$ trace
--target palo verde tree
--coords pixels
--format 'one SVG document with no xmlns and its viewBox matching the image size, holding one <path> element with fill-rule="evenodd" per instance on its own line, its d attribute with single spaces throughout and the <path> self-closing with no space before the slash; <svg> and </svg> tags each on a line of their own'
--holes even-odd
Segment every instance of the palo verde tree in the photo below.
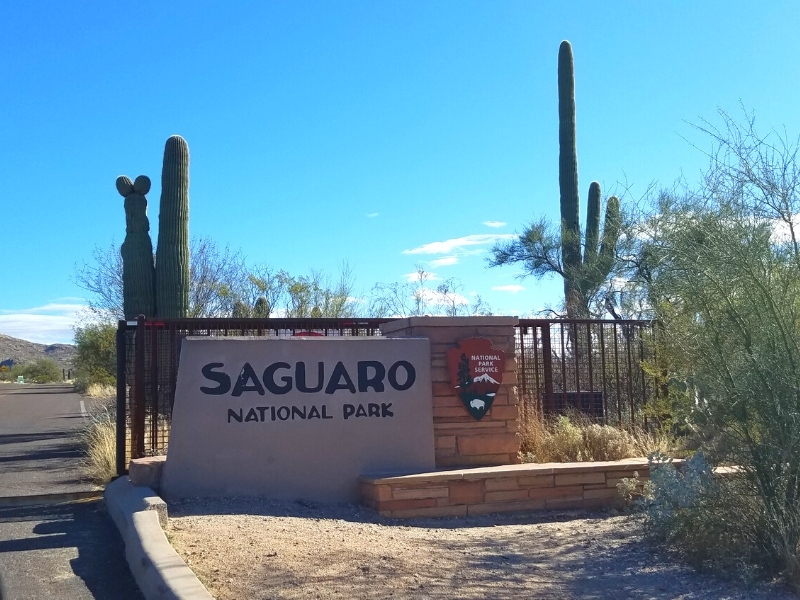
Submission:
<svg viewBox="0 0 800 600">
<path fill-rule="evenodd" d="M 670 358 L 669 371 L 672 381 L 689 382 L 692 390 L 689 426 L 706 433 L 702 444 L 712 464 L 737 464 L 741 470 L 723 481 L 709 477 L 707 484 L 687 494 L 661 524 L 668 529 L 665 537 L 702 562 L 710 557 L 726 557 L 732 565 L 751 560 L 770 572 L 782 571 L 795 585 L 800 583 L 800 299 L 800 251 L 796 221 L 800 212 L 800 170 L 796 162 L 798 145 L 773 132 L 765 136 L 756 131 L 751 117 L 742 125 L 722 113 L 724 128 L 702 127 L 711 136 L 716 148 L 710 154 L 710 166 L 698 188 L 673 199 L 662 196 L 642 235 L 642 253 L 646 252 L 647 292 L 655 316 L 663 324 L 657 352 Z"/>
<path fill-rule="evenodd" d="M 369 297 L 367 315 L 374 317 L 403 317 L 433 315 L 448 316 L 491 316 L 491 309 L 478 294 L 470 300 L 462 294 L 463 284 L 456 278 L 437 280 L 432 273 L 425 271 L 422 265 L 415 265 L 415 270 L 405 282 L 379 283 L 374 286 Z"/>
<path fill-rule="evenodd" d="M 338 276 L 334 278 L 319 270 L 312 270 L 310 275 L 294 276 L 284 270 L 276 270 L 264 264 L 248 265 L 240 252 L 231 250 L 228 246 L 221 247 L 209 237 L 192 239 L 190 246 L 190 271 L 189 318 L 231 317 L 244 318 L 295 317 L 356 317 L 358 305 L 354 298 L 355 277 L 347 263 L 342 263 Z M 124 319 L 123 300 L 123 262 L 116 245 L 112 243 L 107 249 L 95 248 L 93 259 L 76 267 L 73 279 L 77 285 L 90 292 L 89 307 L 93 321 L 107 322 Z"/>
<path fill-rule="evenodd" d="M 231 316 L 235 301 L 247 294 L 248 269 L 240 252 L 231 250 L 228 246 L 221 247 L 210 237 L 192 238 L 190 245 L 189 317 L 208 317 Z M 95 247 L 92 258 L 75 267 L 73 278 L 74 282 L 89 293 L 88 303 L 93 319 L 103 322 L 114 321 L 124 318 L 124 276 L 123 259 L 118 247 L 113 242 L 106 248 Z M 148 314 L 135 311 L 129 314 Z"/>
<path fill-rule="evenodd" d="M 558 57 L 559 124 L 559 173 L 561 226 L 558 231 L 544 218 L 528 226 L 519 238 L 508 243 L 500 243 L 494 246 L 490 266 L 521 263 L 527 275 L 532 275 L 539 278 L 555 274 L 563 278 L 565 305 L 568 318 L 589 318 L 592 299 L 608 279 L 614 265 L 616 244 L 619 237 L 621 220 L 619 200 L 614 196 L 608 199 L 601 239 L 601 188 L 598 182 L 592 182 L 589 189 L 586 230 L 582 240 L 580 218 L 577 160 L 574 66 L 572 49 L 569 41 L 562 41 Z"/>
<path fill-rule="evenodd" d="M 116 327 L 109 323 L 90 323 L 75 329 L 75 342 L 77 350 L 75 359 L 76 379 L 76 388 L 83 392 L 92 384 L 98 384 L 108 386 L 114 385 L 116 380 Z"/>
</svg>

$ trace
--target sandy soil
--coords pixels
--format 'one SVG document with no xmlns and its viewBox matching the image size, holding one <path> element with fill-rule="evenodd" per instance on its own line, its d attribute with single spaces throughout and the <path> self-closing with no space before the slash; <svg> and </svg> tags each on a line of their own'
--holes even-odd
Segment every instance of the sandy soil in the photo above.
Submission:
<svg viewBox="0 0 800 600">
<path fill-rule="evenodd" d="M 668 599 L 797 599 L 777 581 L 748 589 L 740 580 L 723 581 L 710 575 L 697 573 L 672 557 L 654 551 L 641 539 L 639 523 L 633 517 L 612 513 L 556 512 L 464 518 L 400 520 L 387 520 L 360 506 L 269 502 L 240 499 L 216 501 L 196 500 L 169 505 L 170 522 L 166 532 L 174 547 L 215 597 L 221 600 L 268 599 L 420 599 L 537 598 L 560 599 L 605 598 Z"/>
</svg>

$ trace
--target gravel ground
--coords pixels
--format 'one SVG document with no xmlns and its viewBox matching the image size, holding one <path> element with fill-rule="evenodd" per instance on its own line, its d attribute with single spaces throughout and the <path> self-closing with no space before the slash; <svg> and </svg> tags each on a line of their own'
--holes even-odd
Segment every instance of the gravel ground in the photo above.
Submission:
<svg viewBox="0 0 800 600">
<path fill-rule="evenodd" d="M 612 513 L 554 512 L 460 518 L 401 520 L 385 519 L 358 505 L 327 505 L 234 499 L 185 501 L 169 505 L 170 521 L 166 532 L 173 546 L 218 600 L 265 599 L 424 599 L 544 598 L 553 599 L 720 599 L 797 600 L 779 581 L 748 588 L 743 583 L 698 573 L 668 555 L 653 550 L 641 539 L 639 522 L 633 517 Z"/>
</svg>

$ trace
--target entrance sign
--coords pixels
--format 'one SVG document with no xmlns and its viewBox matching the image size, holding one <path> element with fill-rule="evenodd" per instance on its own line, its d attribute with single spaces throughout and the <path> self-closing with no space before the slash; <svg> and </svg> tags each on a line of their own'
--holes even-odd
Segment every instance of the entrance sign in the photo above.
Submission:
<svg viewBox="0 0 800 600">
<path fill-rule="evenodd" d="M 390 339 L 383 338 L 311 337 L 270 339 L 188 337 L 182 343 L 168 451 L 162 482 L 162 494 L 169 500 L 195 496 L 253 496 L 284 500 L 355 501 L 359 498 L 358 476 L 370 473 L 407 473 L 432 470 L 435 466 L 430 370 L 430 345 L 428 339 L 414 338 Z"/>
<path fill-rule="evenodd" d="M 490 408 L 502 382 L 502 376 L 505 369 L 505 353 L 492 347 L 491 340 L 484 338 L 475 337 L 462 340 L 458 346 L 448 350 L 448 365 L 451 383 L 471 416 L 477 420 L 481 419 Z"/>
</svg>

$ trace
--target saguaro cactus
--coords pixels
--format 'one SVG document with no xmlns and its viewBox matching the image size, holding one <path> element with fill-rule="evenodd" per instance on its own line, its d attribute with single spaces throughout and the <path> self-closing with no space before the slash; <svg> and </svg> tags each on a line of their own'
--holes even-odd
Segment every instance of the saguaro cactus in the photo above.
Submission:
<svg viewBox="0 0 800 600">
<path fill-rule="evenodd" d="M 253 310 L 253 317 L 260 318 L 268 318 L 270 314 L 270 307 L 266 297 L 260 295 L 255 302 Z"/>
<path fill-rule="evenodd" d="M 165 147 L 162 172 L 162 186 L 159 219 L 159 232 L 156 256 L 155 292 L 157 316 L 164 318 L 179 318 L 188 316 L 190 276 L 188 228 L 189 206 L 189 156 L 188 145 L 182 137 L 174 135 L 167 140 Z"/>
<path fill-rule="evenodd" d="M 590 296 L 607 278 L 613 265 L 615 251 L 620 229 L 620 201 L 614 196 L 610 197 L 607 203 L 602 242 L 600 236 L 601 190 L 598 182 L 591 182 L 587 210 L 587 223 L 583 252 L 581 252 L 581 236 L 578 187 L 574 69 L 572 49 L 569 41 L 563 41 L 559 47 L 558 64 L 559 117 L 559 170 L 562 260 L 566 309 L 569 318 L 585 318 L 589 316 L 588 304 Z"/>
<path fill-rule="evenodd" d="M 125 320 L 135 319 L 138 315 L 155 316 L 154 303 L 155 276 L 154 272 L 152 243 L 149 233 L 149 221 L 147 215 L 147 201 L 145 195 L 149 192 L 151 185 L 150 178 L 140 174 L 133 183 L 127 176 L 119 176 L 116 181 L 116 189 L 125 198 L 124 205 L 126 216 L 126 236 L 120 250 L 123 262 L 123 308 Z"/>
</svg>

